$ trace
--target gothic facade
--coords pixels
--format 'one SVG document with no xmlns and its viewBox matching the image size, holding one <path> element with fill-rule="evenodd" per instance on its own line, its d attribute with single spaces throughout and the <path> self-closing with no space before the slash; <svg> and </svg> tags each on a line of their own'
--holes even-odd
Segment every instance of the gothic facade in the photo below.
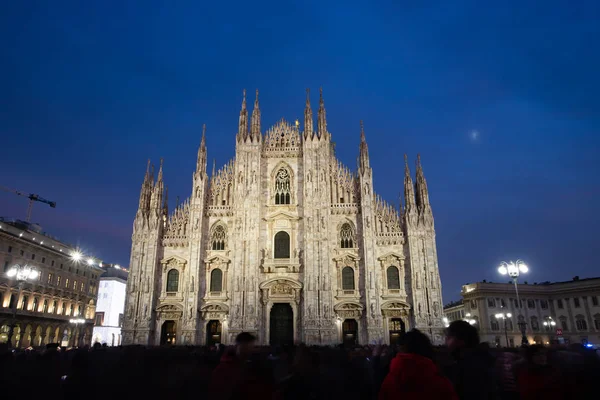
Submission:
<svg viewBox="0 0 600 400">
<path fill-rule="evenodd" d="M 433 220 L 426 181 L 418 157 L 414 184 L 405 158 L 404 205 L 397 209 L 379 197 L 374 191 L 368 148 L 362 123 L 357 171 L 353 172 L 337 161 L 326 119 L 326 112 L 321 91 L 316 128 L 307 90 L 303 130 L 297 120 L 294 125 L 282 120 L 263 133 L 257 92 L 250 120 L 244 92 L 237 133 L 235 158 L 208 176 L 204 128 L 198 153 L 190 197 L 169 214 L 163 180 L 162 159 L 156 180 L 149 166 L 142 185 L 139 205 L 133 226 L 132 247 L 123 332 L 123 344 L 191 344 L 232 343 L 238 332 L 247 331 L 256 335 L 261 344 L 301 342 L 309 344 L 361 344 L 394 341 L 402 331 L 416 327 L 430 335 L 436 343 L 442 340 L 442 299 Z"/>
</svg>

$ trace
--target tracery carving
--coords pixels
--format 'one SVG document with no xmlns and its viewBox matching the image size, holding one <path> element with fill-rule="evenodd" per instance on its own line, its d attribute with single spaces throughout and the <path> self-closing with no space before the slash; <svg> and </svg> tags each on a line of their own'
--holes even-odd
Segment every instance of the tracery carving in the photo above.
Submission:
<svg viewBox="0 0 600 400">
<path fill-rule="evenodd" d="M 163 245 L 169 247 L 186 247 L 189 245 L 188 234 L 188 226 L 190 215 L 190 203 L 188 198 L 174 210 L 168 219 L 163 237 Z"/>
<path fill-rule="evenodd" d="M 291 204 L 291 184 L 290 182 L 291 178 L 289 172 L 284 168 L 280 168 L 277 172 L 275 178 L 275 185 L 274 192 L 275 204 Z"/>
<path fill-rule="evenodd" d="M 225 227 L 219 223 L 214 226 L 211 233 L 211 242 L 210 240 L 212 250 L 225 250 L 227 242 L 227 235 Z"/>
<path fill-rule="evenodd" d="M 345 166 L 340 162 L 332 158 L 330 172 L 332 183 L 331 188 L 332 194 L 331 192 L 332 203 L 347 204 L 354 204 L 358 203 L 358 196 L 359 190 L 357 190 L 359 185 L 357 176 L 354 174 Z"/>
<path fill-rule="evenodd" d="M 208 205 L 214 207 L 231 206 L 233 202 L 234 169 L 234 160 L 231 160 L 221 168 L 216 174 L 211 177 L 208 200 L 209 198 Z M 242 178 L 241 174 L 239 178 Z"/>
<path fill-rule="evenodd" d="M 291 125 L 283 119 L 266 132 L 263 144 L 263 149 L 264 155 L 268 157 L 273 156 L 297 156 L 301 150 L 300 143 L 300 136 L 298 127 Z"/>
</svg>

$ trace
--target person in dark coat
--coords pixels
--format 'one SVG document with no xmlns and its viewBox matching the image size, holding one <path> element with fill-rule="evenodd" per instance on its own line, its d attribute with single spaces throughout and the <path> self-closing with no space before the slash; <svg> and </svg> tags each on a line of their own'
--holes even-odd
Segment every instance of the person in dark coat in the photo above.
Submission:
<svg viewBox="0 0 600 400">
<path fill-rule="evenodd" d="M 252 359 L 255 341 L 255 337 L 249 333 L 243 332 L 236 337 L 236 346 L 225 351 L 218 366 L 213 372 L 211 377 L 210 392 L 219 398 L 228 400 L 235 399 L 270 399 L 273 394 L 273 385 L 269 378 L 270 373 L 264 365 Z"/>
<path fill-rule="evenodd" d="M 435 400 L 440 399 L 459 400 L 450 381 L 442 375 L 433 360 L 433 350 L 429 338 L 418 330 L 414 329 L 404 335 L 400 346 L 401 350 L 391 362 L 390 371 L 384 380 L 379 393 L 379 400 L 395 399 L 410 400 L 414 399 L 423 400 Z"/>
<path fill-rule="evenodd" d="M 498 390 L 495 377 L 495 361 L 488 348 L 479 343 L 479 335 L 476 328 L 465 321 L 459 320 L 451 323 L 446 331 L 446 344 L 453 358 L 453 362 L 445 371 L 446 376 L 451 380 L 460 400 L 491 400 L 496 399 Z"/>
</svg>

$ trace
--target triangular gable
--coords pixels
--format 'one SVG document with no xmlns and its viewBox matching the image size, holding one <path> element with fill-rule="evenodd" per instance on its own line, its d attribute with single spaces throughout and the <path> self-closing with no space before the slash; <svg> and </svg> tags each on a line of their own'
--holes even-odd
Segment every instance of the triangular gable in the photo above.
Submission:
<svg viewBox="0 0 600 400">
<path fill-rule="evenodd" d="M 230 259 L 221 255 L 217 254 L 216 254 L 209 257 L 204 260 L 205 263 L 211 263 L 215 260 L 218 260 L 223 262 L 224 263 L 230 263 L 231 261 Z"/>
<path fill-rule="evenodd" d="M 406 258 L 405 257 L 403 254 L 401 254 L 394 252 L 389 252 L 377 258 L 380 261 L 382 261 L 388 258 L 389 257 L 393 257 L 401 260 Z"/>
<path fill-rule="evenodd" d="M 265 221 L 271 221 L 277 219 L 282 219 L 295 220 L 299 220 L 300 218 L 288 212 L 284 211 L 278 211 L 264 218 Z"/>
<path fill-rule="evenodd" d="M 171 256 L 169 257 L 164 259 L 160 261 L 162 265 L 163 264 L 168 264 L 173 262 L 174 261 L 179 264 L 183 264 L 183 265 L 187 264 L 187 260 L 177 256 Z"/>
</svg>

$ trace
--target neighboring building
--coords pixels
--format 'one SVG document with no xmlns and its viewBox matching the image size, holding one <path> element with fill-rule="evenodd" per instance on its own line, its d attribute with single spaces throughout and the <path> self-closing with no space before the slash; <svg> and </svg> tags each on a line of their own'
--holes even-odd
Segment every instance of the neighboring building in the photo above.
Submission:
<svg viewBox="0 0 600 400">
<path fill-rule="evenodd" d="M 75 261 L 72 256 L 77 250 L 41 231 L 41 226 L 18 220 L 0 219 L 0 264 L 3 268 L 0 272 L 0 342 L 6 342 L 12 319 L 13 306 L 17 305 L 16 324 L 12 340 L 15 347 L 41 346 L 50 343 L 59 343 L 64 346 L 90 343 L 95 309 L 95 303 L 99 276 L 103 272 L 98 266 L 88 265 L 87 260 Z M 7 272 L 15 265 L 23 266 L 28 265 L 39 273 L 35 280 L 24 282 L 21 291 L 16 280 L 8 277 Z M 76 327 L 69 322 L 74 318 L 83 318 L 87 321 L 82 325 Z"/>
<path fill-rule="evenodd" d="M 463 301 L 459 299 L 459 301 L 452 302 L 444 306 L 444 312 L 445 322 L 449 322 L 466 319 Z"/>
<path fill-rule="evenodd" d="M 463 319 L 469 314 L 477 323 L 482 341 L 502 346 L 506 346 L 506 335 L 510 347 L 521 344 L 521 333 L 518 322 L 526 323 L 526 333 L 529 343 L 546 344 L 551 342 L 600 344 L 600 278 L 580 279 L 576 276 L 572 281 L 535 284 L 518 284 L 520 306 L 517 302 L 514 285 L 510 283 L 494 283 L 484 282 L 464 285 L 462 289 L 463 304 L 452 304 L 444 308 L 446 316 L 450 322 L 457 319 Z M 503 319 L 498 319 L 494 316 L 500 313 L 511 313 L 511 318 L 506 319 L 506 333 Z"/>
<path fill-rule="evenodd" d="M 100 280 L 93 332 L 93 337 L 92 342 L 105 343 L 109 346 L 117 346 L 121 345 L 121 329 L 123 320 L 128 272 L 126 269 L 114 264 L 103 264 L 104 273 L 101 275 Z"/>
<path fill-rule="evenodd" d="M 134 223 L 123 337 L 123 344 L 210 344 L 216 342 L 231 343 L 238 332 L 247 331 L 257 335 L 260 344 L 303 342 L 310 344 L 365 343 L 394 341 L 402 330 L 417 327 L 430 335 L 436 343 L 442 342 L 442 298 L 433 218 L 426 181 L 418 158 L 415 186 L 406 161 L 404 180 L 405 207 L 399 210 L 375 194 L 366 138 L 361 122 L 357 172 L 352 172 L 337 160 L 331 134 L 327 128 L 325 107 L 321 93 L 316 130 L 308 95 L 304 115 L 304 129 L 281 120 L 262 134 L 258 92 L 250 122 L 244 94 L 235 144 L 235 157 L 209 178 L 206 168 L 207 152 L 203 131 L 190 196 L 169 215 L 164 190 L 162 159 L 156 182 L 148 167 L 141 191 L 139 206 Z M 401 162 L 399 157 L 388 164 L 398 178 L 387 185 L 401 188 Z"/>
</svg>

